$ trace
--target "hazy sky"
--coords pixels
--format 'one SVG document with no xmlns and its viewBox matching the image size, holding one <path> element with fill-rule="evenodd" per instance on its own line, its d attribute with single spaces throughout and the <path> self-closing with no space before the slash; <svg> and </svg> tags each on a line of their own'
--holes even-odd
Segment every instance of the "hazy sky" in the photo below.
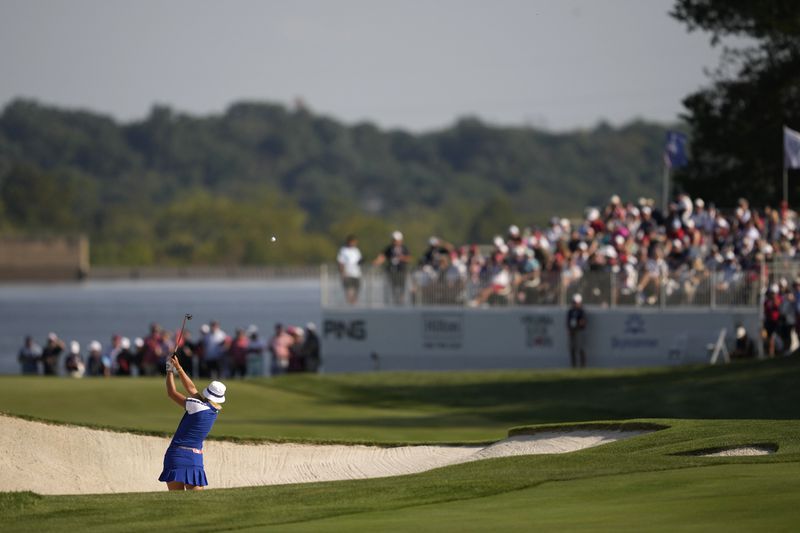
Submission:
<svg viewBox="0 0 800 533">
<path fill-rule="evenodd" d="M 211 0 L 0 0 L 0 106 L 17 97 L 30 97 L 48 103 L 105 112 L 125 121 L 144 117 L 155 102 L 193 113 L 220 112 L 233 102 L 245 99 L 290 104 L 300 96 L 312 110 L 350 122 L 368 120 L 385 127 L 400 127 L 417 131 L 445 127 L 462 115 L 476 115 L 489 122 L 514 125 L 525 124 L 557 130 L 591 126 L 603 118 L 616 124 L 638 117 L 666 121 L 676 119 L 682 97 L 707 82 L 702 69 L 716 66 L 720 51 L 710 47 L 707 34 L 687 34 L 683 26 L 667 16 L 673 0 Z"/>
</svg>

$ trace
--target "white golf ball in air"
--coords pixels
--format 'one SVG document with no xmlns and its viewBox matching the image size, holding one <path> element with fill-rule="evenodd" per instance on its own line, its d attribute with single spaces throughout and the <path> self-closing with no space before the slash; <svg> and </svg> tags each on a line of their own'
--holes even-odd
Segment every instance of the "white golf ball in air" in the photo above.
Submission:
<svg viewBox="0 0 800 533">
<path fill-rule="evenodd" d="M 277 241 L 276 235 L 275 237 L 274 234 L 271 238 L 271 242 L 273 242 L 273 243 Z"/>
</svg>

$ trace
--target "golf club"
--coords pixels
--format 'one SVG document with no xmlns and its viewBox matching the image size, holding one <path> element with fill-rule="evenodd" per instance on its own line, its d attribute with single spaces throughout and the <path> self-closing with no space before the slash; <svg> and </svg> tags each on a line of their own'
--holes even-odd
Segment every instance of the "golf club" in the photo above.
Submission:
<svg viewBox="0 0 800 533">
<path fill-rule="evenodd" d="M 187 312 L 184 316 L 179 334 L 176 339 L 175 346 L 172 356 L 176 356 L 179 347 L 183 338 L 185 326 L 187 320 L 191 321 L 193 315 Z M 175 369 L 173 368 L 170 360 L 168 363 L 168 370 L 174 372 Z"/>
</svg>

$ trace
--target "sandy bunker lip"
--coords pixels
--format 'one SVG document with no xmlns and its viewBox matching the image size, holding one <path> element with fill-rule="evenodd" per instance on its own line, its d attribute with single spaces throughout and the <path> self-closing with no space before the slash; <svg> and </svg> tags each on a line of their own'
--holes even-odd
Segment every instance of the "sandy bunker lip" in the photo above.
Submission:
<svg viewBox="0 0 800 533">
<path fill-rule="evenodd" d="M 211 440 L 206 442 L 205 465 L 211 488 L 225 488 L 383 477 L 417 473 L 444 466 L 485 459 L 520 455 L 565 453 L 609 443 L 650 432 L 646 430 L 626 431 L 595 429 L 571 430 L 563 431 L 550 430 L 528 435 L 519 435 L 485 446 L 439 446 L 431 445 L 394 447 L 296 444 L 242 444 Z M 42 494 L 80 494 L 160 491 L 165 488 L 157 479 L 162 467 L 163 455 L 171 439 L 29 421 L 0 415 L 0 491 L 31 491 Z"/>
</svg>

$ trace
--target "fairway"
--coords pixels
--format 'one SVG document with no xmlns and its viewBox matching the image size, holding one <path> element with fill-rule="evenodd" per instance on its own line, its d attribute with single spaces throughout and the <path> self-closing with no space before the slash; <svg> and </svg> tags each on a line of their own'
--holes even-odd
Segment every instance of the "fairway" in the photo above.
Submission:
<svg viewBox="0 0 800 533">
<path fill-rule="evenodd" d="M 41 496 L 30 493 L 0 494 L 4 531 L 35 529 L 109 531 L 149 530 L 166 527 L 188 527 L 200 531 L 227 529 L 292 531 L 393 530 L 479 531 L 494 530 L 718 530 L 792 530 L 800 515 L 794 503 L 800 494 L 800 425 L 795 416 L 800 365 L 795 358 L 719 367 L 567 372 L 399 373 L 294 377 L 229 383 L 228 403 L 211 435 L 217 439 L 274 442 L 408 444 L 485 443 L 516 434 L 555 430 L 560 423 L 573 428 L 657 425 L 666 429 L 589 449 L 558 455 L 534 455 L 481 460 L 398 477 L 205 491 L 200 494 L 141 493 L 82 496 Z M 0 379 L 2 411 L 14 416 L 156 435 L 170 435 L 181 412 L 168 403 L 161 380 L 78 380 L 8 377 Z M 759 457 L 699 457 L 690 453 L 756 444 L 772 446 L 777 452 Z"/>
</svg>

